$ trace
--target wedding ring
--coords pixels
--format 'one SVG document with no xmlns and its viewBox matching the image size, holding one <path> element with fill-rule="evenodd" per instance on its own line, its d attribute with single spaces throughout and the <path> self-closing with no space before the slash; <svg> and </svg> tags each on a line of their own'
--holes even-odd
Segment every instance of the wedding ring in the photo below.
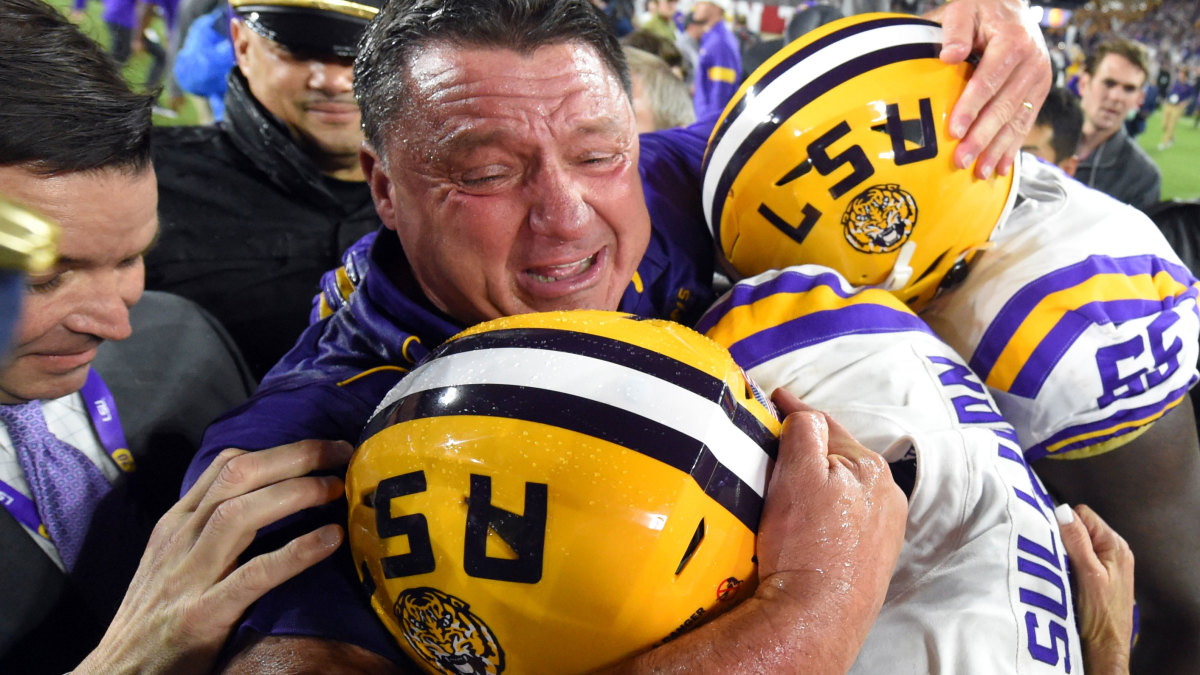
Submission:
<svg viewBox="0 0 1200 675">
<path fill-rule="evenodd" d="M 1035 107 L 1033 103 L 1027 100 L 1026 100 L 1022 102 L 1023 107 L 1031 111 L 1033 111 Z"/>
</svg>

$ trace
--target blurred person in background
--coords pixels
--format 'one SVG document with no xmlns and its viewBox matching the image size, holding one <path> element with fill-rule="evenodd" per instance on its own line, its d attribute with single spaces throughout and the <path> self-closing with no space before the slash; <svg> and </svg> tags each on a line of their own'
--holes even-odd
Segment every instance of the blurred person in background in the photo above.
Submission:
<svg viewBox="0 0 1200 675">
<path fill-rule="evenodd" d="M 1084 113 L 1083 134 L 1077 154 L 1080 158 L 1075 177 L 1082 182 L 1144 211 L 1160 199 L 1161 174 L 1154 162 L 1126 132 L 1125 123 L 1126 117 L 1142 103 L 1149 67 L 1145 48 L 1132 40 L 1120 38 L 1101 43 L 1091 54 L 1078 82 L 1081 106 Z"/>
<path fill-rule="evenodd" d="M 238 344 L 255 378 L 260 379 L 294 343 L 306 324 L 321 273 L 338 265 L 341 252 L 358 238 L 375 229 L 378 221 L 357 155 L 362 139 L 359 110 L 352 91 L 352 65 L 359 37 L 382 0 L 329 3 L 318 0 L 233 0 L 230 35 L 237 66 L 228 73 L 224 121 L 217 126 L 156 128 L 153 158 L 159 181 L 160 240 L 147 257 L 147 288 L 173 292 L 195 301 L 219 319 Z"/>
<path fill-rule="evenodd" d="M 1174 143 L 1175 130 L 1179 120 L 1188 104 L 1195 99 L 1197 93 L 1186 67 L 1181 66 L 1178 71 L 1167 93 L 1163 108 L 1163 135 L 1157 149 L 1161 150 L 1171 147 Z"/>
<path fill-rule="evenodd" d="M 687 86 L 664 60 L 652 54 L 627 45 L 623 47 L 631 77 L 633 106 L 638 133 L 689 125 L 695 118 Z"/>
<path fill-rule="evenodd" d="M 224 120 L 224 99 L 228 88 L 227 79 L 229 72 L 236 64 L 229 32 L 230 19 L 227 6 L 223 4 L 193 21 L 182 46 L 177 53 L 174 65 L 175 81 L 182 90 L 199 97 L 207 104 L 206 123 Z"/>
<path fill-rule="evenodd" d="M 1075 155 L 1082 134 L 1083 114 L 1077 98 L 1065 89 L 1056 86 L 1050 91 L 1039 112 L 1033 127 L 1027 135 L 1021 149 L 1059 167 L 1068 175 L 1074 175 L 1079 161 Z"/>
<path fill-rule="evenodd" d="M 693 83 L 693 103 L 696 120 L 715 119 L 722 111 L 737 89 L 742 79 L 741 49 L 738 40 L 725 20 L 725 15 L 730 3 L 726 0 L 698 0 L 691 9 L 689 31 L 695 29 L 699 31 L 699 47 Z"/>
<path fill-rule="evenodd" d="M 639 28 L 649 31 L 673 43 L 677 39 L 678 31 L 675 22 L 675 16 L 678 5 L 678 0 L 647 0 L 646 5 L 647 13 Z"/>
<path fill-rule="evenodd" d="M 150 25 L 156 13 L 156 8 L 160 8 L 169 33 L 174 25 L 177 0 L 104 0 L 103 20 L 108 28 L 110 36 L 110 53 L 119 66 L 123 66 L 134 52 L 144 51 L 151 56 L 152 62 L 145 81 L 146 90 L 153 90 L 161 84 L 168 67 L 168 55 L 157 34 L 152 31 Z"/>
<path fill-rule="evenodd" d="M 690 100 L 690 88 L 686 87 L 686 82 L 684 58 L 674 42 L 643 28 L 639 28 L 621 39 L 621 44 L 656 56 L 667 64 L 678 79 L 685 82 L 685 86 Z"/>
<path fill-rule="evenodd" d="M 172 85 L 176 90 L 171 94 L 181 96 L 188 93 L 195 94 L 179 83 L 181 72 L 187 79 L 190 69 L 178 67 L 178 56 L 185 46 L 193 22 L 219 8 L 227 8 L 227 4 L 221 0 L 178 0 L 174 29 L 170 33 L 167 54 L 172 74 Z M 201 124 L 214 121 L 210 104 L 201 94 L 201 98 L 192 101 Z"/>
</svg>

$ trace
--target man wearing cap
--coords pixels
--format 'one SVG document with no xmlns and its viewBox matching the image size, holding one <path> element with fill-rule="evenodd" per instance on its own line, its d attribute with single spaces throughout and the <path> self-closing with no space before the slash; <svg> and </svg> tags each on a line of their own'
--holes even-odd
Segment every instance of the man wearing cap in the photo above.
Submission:
<svg viewBox="0 0 1200 675">
<path fill-rule="evenodd" d="M 379 224 L 357 156 L 362 139 L 359 111 L 352 92 L 352 64 L 361 31 L 378 10 L 381 0 L 354 0 L 332 3 L 315 0 L 232 0 L 231 36 L 237 63 L 228 76 L 225 120 L 216 126 L 159 128 L 155 132 L 154 163 L 159 182 L 160 241 L 147 257 L 147 288 L 177 293 L 198 302 L 222 322 L 242 351 L 255 377 L 260 379 L 291 346 L 306 324 L 311 300 L 322 272 L 338 265 L 340 251 Z"/>
<path fill-rule="evenodd" d="M 696 119 L 703 120 L 718 117 L 736 91 L 742 78 L 742 60 L 738 41 L 724 20 L 726 0 L 702 0 L 694 4 L 688 21 L 702 26 L 703 32 L 699 38 L 699 52 L 694 81 L 693 101 Z"/>
</svg>

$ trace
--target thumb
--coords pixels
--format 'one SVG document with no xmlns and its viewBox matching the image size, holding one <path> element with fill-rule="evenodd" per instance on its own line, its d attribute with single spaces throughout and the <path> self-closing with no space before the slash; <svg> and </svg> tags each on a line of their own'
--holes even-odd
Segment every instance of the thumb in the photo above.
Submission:
<svg viewBox="0 0 1200 675">
<path fill-rule="evenodd" d="M 825 415 L 802 403 L 795 395 L 780 387 L 773 392 L 772 400 L 784 416 L 783 424 L 780 435 L 779 454 L 772 475 L 772 482 L 791 483 L 804 474 L 811 473 L 824 479 L 829 469 L 829 424 Z"/>
<path fill-rule="evenodd" d="M 1057 506 L 1054 510 L 1055 515 L 1060 527 L 1061 536 L 1068 556 L 1085 568 L 1094 565 L 1098 565 L 1099 561 L 1093 548 L 1091 538 L 1086 527 L 1075 514 L 1070 505 L 1065 503 Z"/>
</svg>

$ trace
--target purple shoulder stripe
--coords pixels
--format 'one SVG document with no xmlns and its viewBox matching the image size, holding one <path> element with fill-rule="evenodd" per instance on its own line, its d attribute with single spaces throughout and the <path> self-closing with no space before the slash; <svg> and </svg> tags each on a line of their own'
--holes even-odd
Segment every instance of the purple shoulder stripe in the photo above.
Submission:
<svg viewBox="0 0 1200 675">
<path fill-rule="evenodd" d="M 917 331 L 933 335 L 932 331 L 923 321 L 913 314 L 888 307 L 872 304 L 858 304 L 835 309 L 816 312 L 760 331 L 731 345 L 729 349 L 735 360 L 744 369 L 749 370 L 780 355 L 847 335 L 896 333 Z"/>
<path fill-rule="evenodd" d="M 1078 285 L 1097 275 L 1108 274 L 1123 274 L 1129 276 L 1147 274 L 1152 276 L 1164 271 L 1182 285 L 1190 286 L 1196 281 L 1186 268 L 1152 254 L 1120 258 L 1096 255 L 1046 275 L 1026 285 L 1011 298 L 992 321 L 980 340 L 970 360 L 970 367 L 986 382 L 998 358 L 1028 316 L 1046 296 Z"/>
<path fill-rule="evenodd" d="M 1031 463 L 1050 455 L 1056 455 L 1102 443 L 1140 429 L 1143 425 L 1131 426 L 1114 430 L 1110 433 L 1074 440 L 1050 452 L 1047 448 L 1076 437 L 1111 428 L 1129 421 L 1145 420 L 1164 412 L 1178 402 L 1200 378 L 1193 374 L 1186 385 L 1170 392 L 1157 402 L 1144 406 L 1122 410 L 1115 414 L 1099 421 L 1069 427 L 1058 432 L 1043 441 L 1032 446 L 1025 451 L 1026 460 Z"/>
<path fill-rule="evenodd" d="M 773 295 L 784 293 L 803 293 L 822 286 L 826 287 L 840 298 L 848 298 L 857 294 L 857 289 L 847 290 L 843 288 L 842 277 L 833 272 L 826 272 L 811 274 L 794 270 L 788 270 L 769 280 L 753 284 L 741 283 L 737 284 L 708 311 L 697 324 L 696 331 L 706 333 L 734 308 L 750 305 Z"/>
<path fill-rule="evenodd" d="M 1091 325 L 1116 324 L 1170 310 L 1182 300 L 1197 297 L 1197 288 L 1190 287 L 1183 295 L 1160 300 L 1121 300 L 1092 302 L 1064 315 L 1039 343 L 1023 366 L 1009 389 L 1009 393 L 1028 398 L 1035 398 L 1050 374 L 1078 337 Z"/>
</svg>

